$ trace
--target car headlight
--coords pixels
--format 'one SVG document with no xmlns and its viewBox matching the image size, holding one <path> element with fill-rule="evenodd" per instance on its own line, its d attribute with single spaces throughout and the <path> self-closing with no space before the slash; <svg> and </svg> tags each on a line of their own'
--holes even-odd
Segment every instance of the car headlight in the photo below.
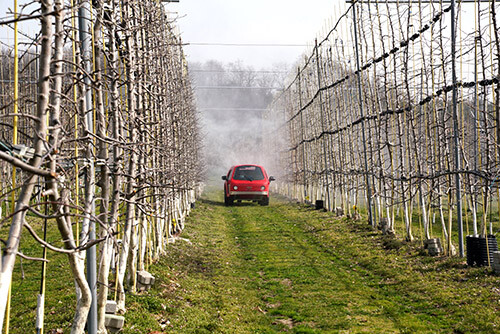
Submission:
<svg viewBox="0 0 500 334">
<path fill-rule="evenodd" d="M 233 189 L 236 190 L 239 188 L 236 186 L 234 186 Z"/>
<path fill-rule="evenodd" d="M 265 190 L 265 186 L 261 186 L 261 190 L 264 191 Z"/>
</svg>

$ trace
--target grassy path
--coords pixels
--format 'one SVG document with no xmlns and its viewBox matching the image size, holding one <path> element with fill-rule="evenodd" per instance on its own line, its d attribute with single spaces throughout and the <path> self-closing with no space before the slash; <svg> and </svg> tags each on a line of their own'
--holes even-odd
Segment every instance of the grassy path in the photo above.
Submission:
<svg viewBox="0 0 500 334">
<path fill-rule="evenodd" d="M 189 220 L 183 236 L 192 242 L 179 241 L 168 247 L 168 254 L 149 269 L 159 280 L 148 294 L 132 296 L 128 299 L 127 326 L 123 333 L 275 333 L 280 332 L 303 333 L 494 333 L 499 332 L 500 280 L 483 268 L 466 268 L 459 259 L 438 259 L 421 256 L 416 247 L 384 239 L 364 223 L 338 219 L 327 213 L 273 199 L 269 208 L 245 203 L 232 207 L 223 207 L 221 191 L 211 191 L 201 199 Z"/>
</svg>

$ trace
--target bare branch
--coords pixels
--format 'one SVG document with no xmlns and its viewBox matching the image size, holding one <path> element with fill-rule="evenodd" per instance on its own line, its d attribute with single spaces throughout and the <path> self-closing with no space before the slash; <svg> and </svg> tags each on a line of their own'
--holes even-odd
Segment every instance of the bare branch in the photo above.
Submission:
<svg viewBox="0 0 500 334">
<path fill-rule="evenodd" d="M 49 178 L 56 178 L 59 176 L 54 172 L 53 172 L 35 167 L 25 162 L 2 151 L 0 151 L 0 159 L 1 159 L 17 167 L 22 169 L 27 172 L 37 175 Z"/>
</svg>

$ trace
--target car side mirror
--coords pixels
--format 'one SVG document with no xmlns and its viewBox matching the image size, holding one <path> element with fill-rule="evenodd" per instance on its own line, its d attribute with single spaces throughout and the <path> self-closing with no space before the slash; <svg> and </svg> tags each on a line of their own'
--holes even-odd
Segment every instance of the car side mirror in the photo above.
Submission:
<svg viewBox="0 0 500 334">
<path fill-rule="evenodd" d="M 225 175 L 220 178 L 223 180 L 227 180 L 227 177 Z"/>
<path fill-rule="evenodd" d="M 270 176 L 269 179 L 269 181 L 275 181 L 275 178 L 272 176 Z"/>
</svg>

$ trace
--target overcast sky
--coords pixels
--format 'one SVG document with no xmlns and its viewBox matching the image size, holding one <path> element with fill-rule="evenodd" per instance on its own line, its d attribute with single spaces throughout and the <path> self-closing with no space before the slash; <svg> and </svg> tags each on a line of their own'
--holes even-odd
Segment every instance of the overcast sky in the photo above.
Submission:
<svg viewBox="0 0 500 334">
<path fill-rule="evenodd" d="M 189 61 L 203 61 L 211 59 L 215 59 L 226 62 L 233 62 L 239 60 L 258 69 L 269 67 L 273 64 L 282 62 L 293 63 L 307 48 L 301 45 L 308 44 L 312 45 L 317 34 L 324 29 L 327 21 L 332 18 L 339 7 L 345 8 L 345 0 L 314 0 L 310 1 L 298 0 L 179 0 L 179 3 L 170 3 L 166 5 L 167 10 L 172 12 L 171 17 L 175 18 L 184 43 L 263 44 L 284 44 L 301 46 L 241 46 L 191 45 L 184 47 Z M 13 9 L 14 0 L 0 0 L 0 18 L 8 17 L 9 8 Z M 0 40 L 6 44 L 13 39 L 12 29 L 5 27 L 0 27 Z M 37 23 L 23 24 L 21 29 L 28 33 L 38 30 Z M 28 0 L 18 0 L 20 10 L 23 4 L 32 2 Z"/>
<path fill-rule="evenodd" d="M 315 0 L 311 1 L 297 0 L 179 0 L 179 3 L 170 3 L 166 5 L 168 11 L 174 12 L 173 17 L 178 17 L 177 22 L 184 43 L 258 44 L 300 45 L 298 46 L 233 46 L 199 45 L 192 44 L 185 47 L 185 51 L 188 56 L 188 61 L 202 61 L 210 59 L 215 59 L 226 62 L 232 62 L 239 60 L 258 69 L 269 67 L 276 63 L 284 62 L 291 63 L 295 62 L 306 49 L 305 44 L 312 45 L 317 34 L 324 29 L 328 20 L 332 18 L 340 5 L 343 9 L 345 5 L 345 0 Z"/>
</svg>

